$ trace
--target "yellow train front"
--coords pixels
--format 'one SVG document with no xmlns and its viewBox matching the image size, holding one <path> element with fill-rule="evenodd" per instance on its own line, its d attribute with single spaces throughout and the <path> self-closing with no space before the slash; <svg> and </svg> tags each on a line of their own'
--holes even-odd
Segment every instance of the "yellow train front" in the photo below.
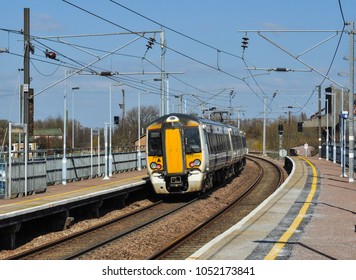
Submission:
<svg viewBox="0 0 356 280">
<path fill-rule="evenodd" d="M 147 141 L 146 145 L 147 165 L 149 176 L 154 189 L 157 194 L 183 193 L 204 191 L 211 188 L 218 177 L 225 177 L 242 169 L 245 164 L 245 158 L 246 152 L 244 148 L 246 145 L 237 129 L 223 124 L 183 114 L 170 114 L 159 118 L 148 126 L 147 131 Z M 236 142 L 237 137 L 241 143 Z"/>
</svg>

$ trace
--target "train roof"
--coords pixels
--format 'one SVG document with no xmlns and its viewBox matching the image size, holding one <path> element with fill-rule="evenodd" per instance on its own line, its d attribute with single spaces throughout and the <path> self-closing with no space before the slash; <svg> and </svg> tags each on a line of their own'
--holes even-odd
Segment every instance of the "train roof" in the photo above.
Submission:
<svg viewBox="0 0 356 280">
<path fill-rule="evenodd" d="M 228 128 L 237 129 L 239 129 L 238 128 L 232 125 L 203 118 L 194 116 L 192 115 L 177 113 L 170 113 L 172 114 L 165 115 L 160 117 L 154 121 L 149 124 L 149 126 L 155 123 L 160 123 L 164 122 L 167 118 L 175 116 L 181 120 L 186 121 L 192 120 L 202 124 L 219 126 L 223 126 Z"/>
</svg>

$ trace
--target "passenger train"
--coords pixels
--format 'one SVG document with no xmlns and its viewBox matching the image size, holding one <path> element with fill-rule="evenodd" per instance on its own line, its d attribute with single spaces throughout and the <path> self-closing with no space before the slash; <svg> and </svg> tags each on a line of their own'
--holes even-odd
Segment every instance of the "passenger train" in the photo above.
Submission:
<svg viewBox="0 0 356 280">
<path fill-rule="evenodd" d="M 234 176 L 243 169 L 246 164 L 246 154 L 247 152 L 245 134 L 236 127 L 207 119 L 200 118 L 184 114 L 170 114 L 161 117 L 151 123 L 147 128 L 146 149 L 148 173 L 155 192 L 158 194 L 164 194 L 200 192 L 204 192 L 213 187 L 214 183 L 223 181 Z"/>
</svg>

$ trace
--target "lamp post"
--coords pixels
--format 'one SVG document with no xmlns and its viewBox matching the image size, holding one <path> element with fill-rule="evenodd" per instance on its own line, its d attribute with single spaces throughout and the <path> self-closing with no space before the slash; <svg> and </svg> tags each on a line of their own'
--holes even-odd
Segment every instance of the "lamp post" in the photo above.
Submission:
<svg viewBox="0 0 356 280">
<path fill-rule="evenodd" d="M 166 96 L 162 95 L 166 102 L 164 102 L 164 99 L 161 104 L 162 104 L 161 111 L 161 116 L 170 113 L 169 106 L 169 86 L 168 73 L 167 75 L 167 79 L 163 78 L 155 78 L 152 80 L 156 81 L 160 81 L 164 86 L 164 81 L 166 84 Z M 163 90 L 164 92 L 164 89 Z"/>
<path fill-rule="evenodd" d="M 64 81 L 65 85 L 64 92 L 64 102 L 63 125 L 63 149 L 62 168 L 62 185 L 66 185 L 67 175 L 67 167 L 66 148 L 66 144 L 67 132 L 66 134 L 67 126 L 67 74 L 75 73 L 78 71 L 72 70 L 65 70 L 65 76 Z"/>
<path fill-rule="evenodd" d="M 326 159 L 328 162 L 329 158 L 329 124 L 328 120 L 329 120 L 328 104 L 329 100 L 327 98 L 326 100 Z"/>
<path fill-rule="evenodd" d="M 105 162 L 105 169 L 104 176 L 103 180 L 108 180 L 110 179 L 108 175 L 108 154 L 107 150 L 109 149 L 107 149 L 108 143 L 107 138 L 108 138 L 107 136 L 107 132 L 108 124 L 109 123 L 105 122 L 104 127 L 104 137 L 105 145 L 104 143 L 105 151 L 105 158 L 104 156 Z"/>
<path fill-rule="evenodd" d="M 112 87 L 115 86 L 121 86 L 125 84 L 121 83 L 113 83 L 115 84 L 110 83 L 109 98 L 109 137 L 109 177 L 112 177 L 112 164 L 113 160 L 112 149 Z"/>
<path fill-rule="evenodd" d="M 138 162 L 137 169 L 139 171 L 141 171 L 141 156 L 140 133 L 141 128 L 140 124 L 141 120 L 140 109 L 140 98 L 141 94 L 142 93 L 138 92 L 138 136 L 137 153 L 137 158 Z"/>
<path fill-rule="evenodd" d="M 333 107 L 332 112 L 333 110 L 332 116 L 333 114 L 332 124 L 333 130 L 332 128 L 333 142 L 333 163 L 336 163 L 336 97 L 335 93 L 330 93 L 326 92 L 326 95 L 332 96 L 332 104 Z M 331 106 L 329 103 L 328 105 L 329 100 L 327 99 L 327 111 Z M 328 112 L 327 115 L 327 119 L 329 119 L 329 117 L 328 116 L 330 112 Z"/>
<path fill-rule="evenodd" d="M 64 99 L 64 103 L 63 122 L 63 149 L 62 168 L 62 185 L 66 185 L 67 175 L 67 170 L 66 147 L 66 128 L 67 130 L 66 123 L 67 122 L 66 111 L 67 111 L 66 107 L 67 99 L 66 101 L 67 95 L 67 79 L 66 79 L 65 80 Z M 65 79 L 66 77 L 67 75 L 67 71 L 65 69 Z"/>
<path fill-rule="evenodd" d="M 354 23 L 353 21 L 349 23 L 350 25 L 350 79 L 350 83 L 349 106 L 349 182 L 352 183 L 354 182 L 354 109 L 355 111 L 354 104 L 354 50 L 354 34 L 355 32 L 354 27 Z"/>
<path fill-rule="evenodd" d="M 74 135 L 75 131 L 74 126 L 75 121 L 74 114 L 74 92 L 75 90 L 79 90 L 81 88 L 77 87 L 72 87 L 72 151 L 74 154 L 74 137 L 75 139 Z"/>
<path fill-rule="evenodd" d="M 266 149 L 266 96 L 264 96 L 264 113 L 263 130 L 263 156 L 267 156 Z"/>
<path fill-rule="evenodd" d="M 141 92 L 138 92 L 138 132 L 137 130 L 138 134 L 137 151 L 137 161 L 138 159 L 137 170 L 140 171 L 141 171 L 142 168 L 141 163 L 141 140 L 140 142 L 141 134 L 141 112 L 140 114 L 141 108 L 141 100 L 140 102 L 141 96 Z M 148 92 L 147 92 L 145 93 L 150 93 Z"/>
</svg>

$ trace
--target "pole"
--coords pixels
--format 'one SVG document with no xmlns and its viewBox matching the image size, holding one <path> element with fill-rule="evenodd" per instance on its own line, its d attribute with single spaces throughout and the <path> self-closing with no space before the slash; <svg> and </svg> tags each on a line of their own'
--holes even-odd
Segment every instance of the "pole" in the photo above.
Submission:
<svg viewBox="0 0 356 280">
<path fill-rule="evenodd" d="M 105 142 L 105 175 L 103 179 L 103 180 L 107 180 L 111 178 L 108 177 L 108 138 L 107 140 L 108 136 L 107 130 L 108 128 L 108 124 L 109 123 L 105 122 L 104 134 Z"/>
<path fill-rule="evenodd" d="M 67 109 L 66 106 L 67 100 L 66 102 L 67 94 L 67 79 L 65 79 L 64 99 L 64 104 L 63 123 L 63 149 L 62 168 L 62 185 L 66 185 L 67 175 L 67 167 L 66 148 L 66 132 L 67 126 L 66 128 L 67 118 L 66 113 Z M 65 69 L 65 77 L 66 75 L 67 71 Z"/>
<path fill-rule="evenodd" d="M 140 171 L 141 171 L 141 154 L 140 132 L 141 128 L 140 123 L 141 119 L 140 108 L 140 91 L 138 94 L 138 136 L 137 153 L 137 159 L 138 161 L 137 166 L 137 170 Z"/>
<path fill-rule="evenodd" d="M 350 183 L 354 182 L 354 31 L 355 33 L 354 26 L 354 21 L 350 22 L 350 75 L 349 73 L 350 80 L 350 84 L 349 105 L 349 181 Z"/>
<path fill-rule="evenodd" d="M 266 96 L 264 96 L 264 114 L 263 131 L 263 156 L 266 156 Z M 281 150 L 281 146 L 280 149 L 278 150 Z"/>
<path fill-rule="evenodd" d="M 8 158 L 9 162 L 8 165 L 9 166 L 8 171 L 8 185 L 7 198 L 11 198 L 12 192 L 12 125 L 10 121 L 9 124 L 9 142 L 8 153 L 9 153 Z"/>
<path fill-rule="evenodd" d="M 29 124 L 29 100 L 30 80 L 30 12 L 29 8 L 24 8 L 24 62 L 24 123 Z"/>
<path fill-rule="evenodd" d="M 74 154 L 74 114 L 75 116 L 74 111 L 74 90 L 72 87 L 72 154 Z"/>
<path fill-rule="evenodd" d="M 23 69 L 18 69 L 18 75 L 19 93 L 19 123 L 22 124 L 22 109 L 23 91 L 23 85 L 21 83 L 21 71 L 25 70 L 22 68 Z M 19 134 L 18 144 L 20 148 L 22 140 L 21 138 L 21 134 Z"/>
<path fill-rule="evenodd" d="M 109 101 L 109 120 L 110 118 L 109 125 L 109 177 L 112 177 L 112 163 L 113 159 L 112 152 L 112 86 L 110 83 Z"/>
<path fill-rule="evenodd" d="M 322 147 L 321 130 L 321 85 L 319 85 L 318 88 L 318 130 L 319 150 L 319 161 L 321 158 Z"/>
<path fill-rule="evenodd" d="M 91 162 L 90 167 L 91 165 L 90 172 L 90 178 L 93 178 L 93 129 L 91 129 L 91 134 L 90 149 L 90 164 Z"/>
<path fill-rule="evenodd" d="M 170 104 L 169 98 L 170 100 L 169 91 L 169 78 L 167 73 L 166 86 L 167 84 L 166 93 L 166 114 L 169 114 L 170 112 L 170 107 L 169 104 L 170 106 L 169 102 Z"/>
<path fill-rule="evenodd" d="M 283 139 L 282 141 L 283 135 L 280 134 L 279 137 L 279 151 L 281 151 L 283 146 L 283 142 L 282 144 Z M 279 160 L 281 160 L 281 156 L 279 152 L 278 154 L 279 156 Z"/>
<path fill-rule="evenodd" d="M 163 30 L 162 29 L 160 36 L 161 34 L 160 38 L 161 42 L 160 41 L 161 49 L 161 107 L 160 114 L 162 117 L 165 113 L 165 50 L 166 52 L 165 43 L 165 35 Z"/>
<path fill-rule="evenodd" d="M 330 100 L 326 99 L 326 159 L 328 162 L 329 158 L 329 124 L 328 119 L 329 121 L 328 103 L 328 101 Z"/>
<path fill-rule="evenodd" d="M 346 148 L 346 128 L 345 121 L 347 117 L 347 115 L 346 117 L 347 111 L 342 111 L 341 115 L 342 119 L 342 141 L 341 146 L 342 144 L 341 158 L 342 166 L 341 164 L 342 170 L 341 178 L 342 177 L 347 177 L 346 173 L 345 172 L 345 165 L 346 151 L 345 146 Z"/>
<path fill-rule="evenodd" d="M 24 186 L 25 190 L 24 195 L 27 196 L 28 182 L 28 145 L 29 147 L 28 138 L 28 131 L 29 126 L 26 124 L 24 124 L 25 140 L 25 146 L 24 150 L 25 154 L 25 164 L 24 169 L 25 167 L 24 174 Z"/>
<path fill-rule="evenodd" d="M 333 95 L 332 99 L 333 101 L 333 163 L 336 163 L 336 92 L 334 92 Z"/>
<path fill-rule="evenodd" d="M 98 171 L 98 176 L 100 176 L 100 129 L 98 129 L 98 139 L 97 137 L 98 143 L 97 148 L 98 152 L 97 159 L 98 170 L 97 173 Z"/>
</svg>

